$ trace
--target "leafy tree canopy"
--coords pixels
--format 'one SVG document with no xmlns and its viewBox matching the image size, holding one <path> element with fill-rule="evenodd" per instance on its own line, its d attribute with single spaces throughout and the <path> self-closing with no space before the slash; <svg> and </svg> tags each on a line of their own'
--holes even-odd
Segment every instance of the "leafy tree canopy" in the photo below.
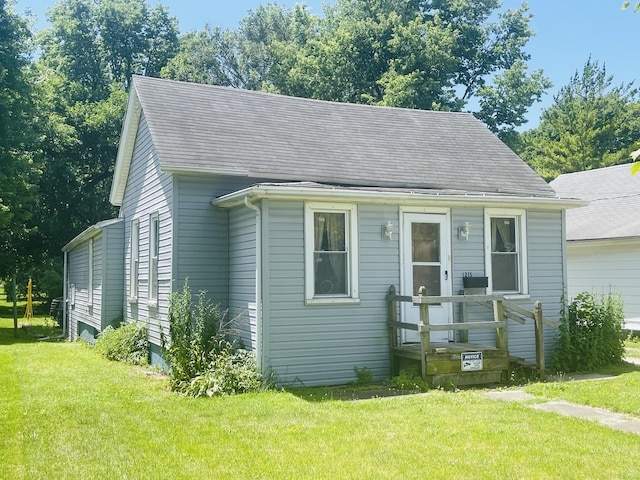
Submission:
<svg viewBox="0 0 640 480">
<path fill-rule="evenodd" d="M 550 180 L 561 174 L 598 168 L 628 162 L 633 145 L 640 136 L 640 104 L 638 100 L 638 91 L 629 84 L 613 86 L 613 76 L 607 74 L 605 67 L 590 59 L 585 64 L 581 72 L 575 73 L 568 84 L 562 88 L 554 98 L 554 104 L 542 113 L 540 125 L 536 128 L 522 134 L 517 150 L 521 157 L 546 179 Z"/>
<path fill-rule="evenodd" d="M 173 58 L 162 72 L 163 77 L 253 89 L 261 89 L 289 95 L 335 101 L 416 108 L 460 111 L 469 106 L 472 99 L 477 103 L 476 115 L 501 137 L 507 138 L 515 128 L 525 122 L 524 114 L 551 84 L 540 71 L 528 73 L 526 63 L 529 57 L 524 48 L 532 33 L 529 27 L 530 16 L 525 5 L 515 10 L 499 11 L 500 2 L 495 0 L 339 0 L 335 5 L 326 5 L 323 18 L 312 15 L 303 4 L 290 9 L 273 4 L 259 7 L 245 18 L 237 30 L 207 29 L 202 32 L 192 32 L 181 37 L 180 53 Z"/>
<path fill-rule="evenodd" d="M 11 4 L 4 0 L 0 0 L 0 249 L 0 278 L 15 272 L 19 257 L 29 257 L 29 241 L 34 229 L 32 211 L 36 196 L 34 184 L 38 170 L 30 151 L 35 135 L 31 125 L 33 115 L 32 94 L 32 86 L 28 73 L 30 42 L 31 38 L 27 20 L 15 13 Z"/>
</svg>

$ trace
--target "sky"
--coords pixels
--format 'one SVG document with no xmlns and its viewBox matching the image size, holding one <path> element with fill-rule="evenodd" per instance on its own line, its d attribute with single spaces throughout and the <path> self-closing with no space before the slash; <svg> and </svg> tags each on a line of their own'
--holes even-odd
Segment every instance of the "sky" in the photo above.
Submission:
<svg viewBox="0 0 640 480">
<path fill-rule="evenodd" d="M 529 10 L 533 17 L 530 25 L 536 34 L 524 48 L 532 56 L 529 65 L 531 70 L 542 69 L 554 85 L 543 98 L 541 102 L 531 108 L 527 117 L 529 121 L 522 129 L 534 128 L 537 124 L 542 110 L 553 104 L 553 97 L 561 87 L 567 84 L 574 73 L 580 71 L 589 58 L 605 65 L 608 73 L 614 77 L 613 84 L 629 83 L 637 79 L 640 85 L 640 13 L 634 15 L 631 10 L 621 11 L 622 0 L 528 0 Z M 160 0 L 146 0 L 150 6 L 161 3 L 178 19 L 181 32 L 203 29 L 206 24 L 226 28 L 236 28 L 247 12 L 269 1 L 253 0 Z M 20 14 L 30 9 L 36 18 L 36 29 L 47 27 L 45 12 L 55 4 L 56 0 L 17 0 L 15 8 Z M 309 0 L 305 2 L 290 0 L 279 0 L 278 4 L 290 7 L 297 3 L 306 3 L 314 14 L 322 15 L 322 4 L 334 4 L 334 0 Z M 523 1 L 515 0 L 503 0 L 503 9 L 519 7 Z"/>
</svg>

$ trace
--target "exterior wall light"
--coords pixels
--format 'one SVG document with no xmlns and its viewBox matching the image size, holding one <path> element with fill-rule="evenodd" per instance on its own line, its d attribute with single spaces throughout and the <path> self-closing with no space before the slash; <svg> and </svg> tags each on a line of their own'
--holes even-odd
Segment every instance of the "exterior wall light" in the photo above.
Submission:
<svg viewBox="0 0 640 480">
<path fill-rule="evenodd" d="M 469 236 L 471 229 L 470 223 L 467 220 L 464 224 L 458 227 L 458 239 L 467 241 L 469 240 Z"/>
<path fill-rule="evenodd" d="M 386 224 L 382 226 L 382 238 L 385 239 L 391 240 L 394 232 L 393 231 L 393 225 L 391 221 L 387 221 L 387 223 Z"/>
</svg>

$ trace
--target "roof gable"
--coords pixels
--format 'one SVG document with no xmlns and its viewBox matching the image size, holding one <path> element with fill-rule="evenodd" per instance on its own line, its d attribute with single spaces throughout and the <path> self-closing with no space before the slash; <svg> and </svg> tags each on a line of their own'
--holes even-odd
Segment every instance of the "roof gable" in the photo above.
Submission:
<svg viewBox="0 0 640 480">
<path fill-rule="evenodd" d="M 640 178 L 631 176 L 630 165 L 627 164 L 561 175 L 550 183 L 559 196 L 577 198 L 591 201 L 588 206 L 567 211 L 567 240 L 591 240 L 620 238 L 640 236 L 640 218 L 638 214 L 640 210 Z"/>
<path fill-rule="evenodd" d="M 286 181 L 311 181 L 346 185 L 453 189 L 467 191 L 553 197 L 555 192 L 538 175 L 471 114 L 417 110 L 338 103 L 136 76 L 133 80 L 132 95 L 136 96 L 147 121 L 162 170 L 169 172 L 210 172 Z M 129 150 L 121 145 L 117 163 L 124 163 Z M 127 168 L 116 169 L 115 185 L 123 182 L 118 178 Z M 123 143 L 130 137 L 124 129 Z"/>
</svg>

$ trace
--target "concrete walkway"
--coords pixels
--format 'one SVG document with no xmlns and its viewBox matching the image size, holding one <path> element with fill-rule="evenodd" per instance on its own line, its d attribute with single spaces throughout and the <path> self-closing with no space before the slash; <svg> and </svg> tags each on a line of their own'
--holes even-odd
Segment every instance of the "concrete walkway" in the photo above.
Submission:
<svg viewBox="0 0 640 480">
<path fill-rule="evenodd" d="M 640 420 L 639 418 L 617 413 L 601 408 L 592 407 L 559 400 L 527 404 L 533 409 L 550 412 L 566 416 L 584 419 L 596 422 L 613 429 L 633 433 L 640 436 Z M 500 390 L 484 392 L 480 395 L 486 398 L 499 401 L 516 402 L 523 403 L 540 398 L 525 392 L 522 388 L 512 390 Z M 585 375 L 569 380 L 574 381 L 599 380 L 616 377 L 600 375 Z M 631 363 L 640 363 L 640 359 L 625 359 Z"/>
</svg>

